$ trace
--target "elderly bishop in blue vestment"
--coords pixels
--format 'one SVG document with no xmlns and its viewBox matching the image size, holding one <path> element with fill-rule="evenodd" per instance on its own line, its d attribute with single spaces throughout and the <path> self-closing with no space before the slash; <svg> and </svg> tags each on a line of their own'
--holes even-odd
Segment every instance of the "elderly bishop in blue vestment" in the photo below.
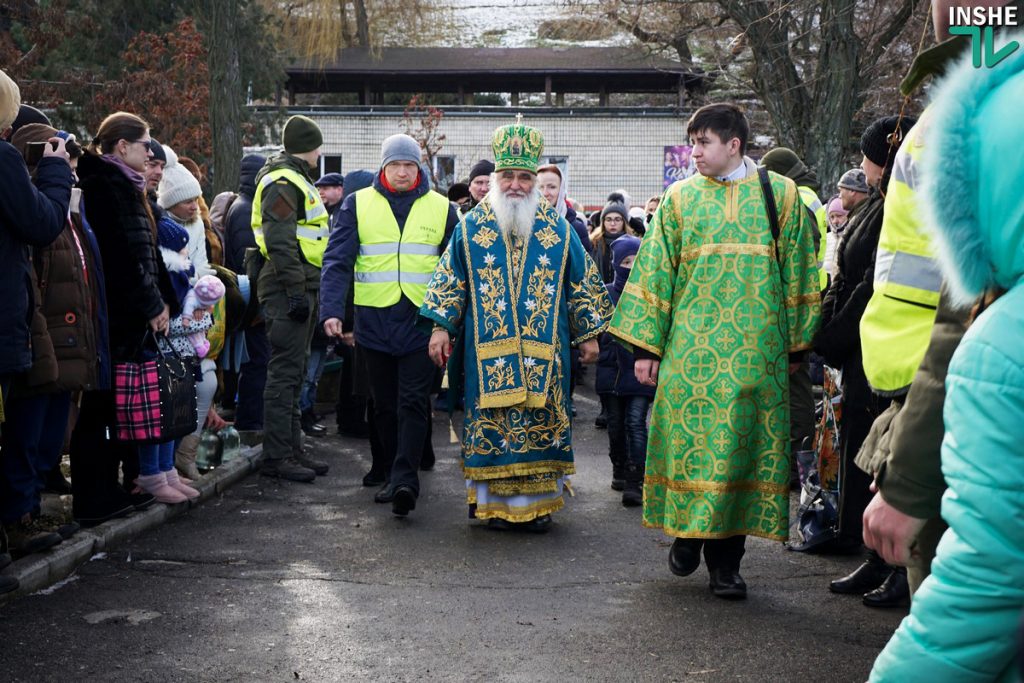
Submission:
<svg viewBox="0 0 1024 683">
<path fill-rule="evenodd" d="M 439 367 L 448 362 L 449 377 L 464 377 L 465 415 L 462 452 L 470 515 L 500 529 L 519 528 L 537 533 L 549 530 L 552 513 L 562 508 L 566 477 L 574 473 L 570 395 L 570 348 L 579 347 L 584 362 L 593 362 L 598 356 L 597 336 L 606 328 L 613 308 L 597 269 L 572 228 L 540 195 L 536 185 L 536 171 L 544 140 L 539 130 L 517 123 L 496 129 L 493 140 L 495 167 L 487 197 L 458 225 L 433 275 L 420 314 L 435 323 L 429 352 Z"/>
</svg>

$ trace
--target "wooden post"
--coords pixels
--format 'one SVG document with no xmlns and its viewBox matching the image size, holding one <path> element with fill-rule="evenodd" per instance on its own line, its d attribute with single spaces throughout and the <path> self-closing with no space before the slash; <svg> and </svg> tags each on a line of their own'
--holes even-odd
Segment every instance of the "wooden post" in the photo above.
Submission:
<svg viewBox="0 0 1024 683">
<path fill-rule="evenodd" d="M 608 94 L 604 85 L 601 85 L 599 92 L 599 107 L 608 107 Z"/>
<path fill-rule="evenodd" d="M 475 104 L 475 95 L 472 91 L 465 94 L 465 104 L 471 106 Z"/>
<path fill-rule="evenodd" d="M 564 108 L 565 104 L 565 96 L 564 92 L 560 91 L 556 95 L 556 106 L 560 108 Z"/>
<path fill-rule="evenodd" d="M 465 99 L 465 92 L 464 88 L 462 84 L 459 84 L 457 92 L 457 101 L 458 105 L 462 105 L 466 104 Z"/>
<path fill-rule="evenodd" d="M 361 94 L 360 101 L 361 104 L 367 106 L 372 105 L 372 98 L 369 83 L 365 81 L 363 85 L 363 90 Z"/>
<path fill-rule="evenodd" d="M 296 94 L 294 84 L 289 84 L 288 89 L 288 98 L 289 106 L 295 106 L 296 98 Z"/>
<path fill-rule="evenodd" d="M 519 106 L 520 98 L 520 92 L 511 92 L 510 97 L 511 107 L 515 108 Z"/>
<path fill-rule="evenodd" d="M 679 78 L 678 91 L 678 103 L 677 105 L 680 110 L 684 109 L 686 101 L 686 97 L 685 78 L 682 74 Z"/>
<path fill-rule="evenodd" d="M 551 98 L 552 92 L 552 80 L 551 76 L 545 76 L 545 106 L 551 106 L 552 102 Z"/>
</svg>

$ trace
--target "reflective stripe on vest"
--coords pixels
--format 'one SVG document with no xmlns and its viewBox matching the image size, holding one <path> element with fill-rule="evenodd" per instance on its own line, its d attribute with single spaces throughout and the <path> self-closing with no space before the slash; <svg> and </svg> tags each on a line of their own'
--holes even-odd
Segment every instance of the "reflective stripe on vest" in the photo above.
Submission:
<svg viewBox="0 0 1024 683">
<path fill-rule="evenodd" d="M 356 216 L 360 246 L 355 265 L 354 294 L 356 305 L 380 308 L 395 305 L 404 294 L 417 308 L 423 304 L 429 282 L 440 257 L 449 208 L 448 200 L 438 193 L 431 191 L 416 199 L 411 208 L 403 229 L 400 230 L 388 200 L 372 187 L 356 191 Z"/>
<path fill-rule="evenodd" d="M 903 394 L 908 390 L 928 346 L 938 304 L 941 274 L 933 253 L 930 237 L 925 233 L 917 212 L 916 184 L 928 110 L 910 131 L 894 158 L 894 166 L 885 200 L 883 220 L 876 255 L 873 293 L 860 322 L 863 367 L 869 384 L 876 393 L 890 396 Z"/>
<path fill-rule="evenodd" d="M 804 186 L 798 186 L 798 191 L 803 203 L 814 215 L 820 238 L 818 247 L 817 264 L 819 271 L 820 288 L 824 289 L 828 282 L 828 275 L 825 269 L 825 259 L 827 240 L 827 211 L 816 194 L 811 188 Z"/>
<path fill-rule="evenodd" d="M 322 267 L 323 258 L 329 235 L 329 214 L 319 195 L 318 191 L 307 178 L 290 169 L 281 168 L 269 172 L 260 180 L 253 201 L 251 217 L 251 223 L 255 239 L 263 256 L 269 258 L 262 226 L 262 193 L 265 188 L 281 179 L 287 180 L 303 193 L 304 201 L 304 217 L 297 222 L 295 234 L 298 245 L 306 261 L 318 268 Z"/>
</svg>

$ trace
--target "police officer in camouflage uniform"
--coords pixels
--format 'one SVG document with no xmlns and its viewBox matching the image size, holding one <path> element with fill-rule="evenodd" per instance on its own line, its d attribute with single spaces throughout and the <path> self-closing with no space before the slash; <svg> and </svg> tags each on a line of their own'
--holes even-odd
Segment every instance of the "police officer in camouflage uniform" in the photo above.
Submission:
<svg viewBox="0 0 1024 683">
<path fill-rule="evenodd" d="M 295 115 L 286 122 L 283 132 L 284 151 L 270 158 L 257 176 L 252 211 L 252 225 L 259 252 L 250 255 L 257 265 L 250 272 L 259 271 L 256 278 L 258 298 L 263 310 L 271 352 L 264 394 L 264 430 L 262 475 L 307 483 L 328 472 L 328 464 L 305 457 L 303 450 L 299 400 L 314 325 L 316 321 L 322 260 L 328 237 L 328 213 L 309 175 L 317 166 L 323 139 L 320 129 L 311 119 Z"/>
</svg>

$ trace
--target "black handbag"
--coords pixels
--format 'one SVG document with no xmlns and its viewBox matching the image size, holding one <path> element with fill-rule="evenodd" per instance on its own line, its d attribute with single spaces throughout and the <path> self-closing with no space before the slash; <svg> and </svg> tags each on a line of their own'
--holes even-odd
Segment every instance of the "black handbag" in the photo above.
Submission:
<svg viewBox="0 0 1024 683">
<path fill-rule="evenodd" d="M 114 370 L 115 413 L 116 439 L 140 444 L 158 444 L 175 440 L 195 432 L 198 420 L 195 375 L 191 359 L 183 359 L 163 335 L 153 336 L 147 332 L 147 337 L 155 341 L 156 357 L 140 362 L 124 362 L 116 364 Z"/>
</svg>

